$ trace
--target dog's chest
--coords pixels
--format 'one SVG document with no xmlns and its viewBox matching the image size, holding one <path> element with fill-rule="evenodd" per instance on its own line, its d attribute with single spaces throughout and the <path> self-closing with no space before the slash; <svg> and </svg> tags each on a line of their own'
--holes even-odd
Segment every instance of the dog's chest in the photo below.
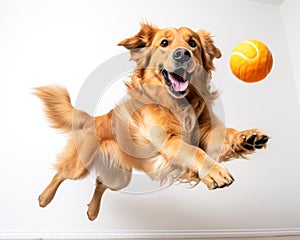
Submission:
<svg viewBox="0 0 300 240">
<path fill-rule="evenodd" d="M 123 139 L 124 134 L 128 133 L 128 126 L 132 131 L 138 133 L 133 137 L 139 140 L 143 136 L 146 136 L 144 129 L 148 129 L 148 134 L 160 128 L 156 126 L 164 126 L 170 135 L 180 135 L 184 142 L 197 146 L 199 145 L 199 136 L 198 115 L 191 104 L 185 98 L 177 99 L 173 97 L 166 91 L 160 87 L 149 85 L 151 86 L 142 86 L 141 88 L 131 89 L 129 93 L 130 98 L 125 101 L 116 107 L 115 112 L 116 117 L 113 121 L 117 131 L 114 133 L 119 136 L 119 139 Z M 130 139 L 129 138 L 125 141 L 128 143 Z"/>
</svg>

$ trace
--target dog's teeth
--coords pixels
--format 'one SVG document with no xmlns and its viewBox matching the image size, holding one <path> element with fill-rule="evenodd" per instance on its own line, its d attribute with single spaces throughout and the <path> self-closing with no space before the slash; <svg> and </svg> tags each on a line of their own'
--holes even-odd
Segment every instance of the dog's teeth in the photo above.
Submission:
<svg viewBox="0 0 300 240">
<path fill-rule="evenodd" d="M 187 72 L 185 70 L 182 77 L 184 80 L 185 82 L 186 80 Z"/>
</svg>

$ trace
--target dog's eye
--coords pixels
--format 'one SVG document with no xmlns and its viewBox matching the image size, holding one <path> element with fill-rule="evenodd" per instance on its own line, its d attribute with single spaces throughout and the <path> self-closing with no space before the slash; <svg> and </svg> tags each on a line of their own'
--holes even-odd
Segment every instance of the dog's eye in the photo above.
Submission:
<svg viewBox="0 0 300 240">
<path fill-rule="evenodd" d="M 163 47 L 167 47 L 169 43 L 168 40 L 165 39 L 161 41 L 160 46 Z"/>
<path fill-rule="evenodd" d="M 196 42 L 194 41 L 196 40 L 190 39 L 188 42 L 189 46 L 194 48 L 195 47 L 197 46 Z"/>
</svg>

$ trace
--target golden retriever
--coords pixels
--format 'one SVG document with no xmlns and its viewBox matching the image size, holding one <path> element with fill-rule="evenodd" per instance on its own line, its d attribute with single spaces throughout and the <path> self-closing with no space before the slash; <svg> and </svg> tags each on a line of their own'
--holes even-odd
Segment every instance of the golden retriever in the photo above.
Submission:
<svg viewBox="0 0 300 240">
<path fill-rule="evenodd" d="M 221 58 L 221 51 L 216 47 L 210 34 L 204 30 L 194 31 L 186 27 L 160 29 L 154 25 L 142 23 L 140 31 L 134 36 L 122 41 L 118 44 L 130 50 L 131 57 L 136 63 L 136 67 L 130 79 L 126 84 L 129 97 L 105 115 L 94 117 L 72 107 L 69 94 L 65 88 L 56 85 L 36 88 L 34 93 L 44 102 L 46 115 L 53 127 L 69 134 L 70 138 L 65 149 L 59 156 L 55 166 L 57 171 L 51 182 L 39 197 L 39 206 L 44 207 L 51 202 L 60 184 L 67 179 L 75 180 L 84 178 L 93 170 L 97 173 L 96 187 L 91 201 L 88 207 L 88 218 L 93 221 L 97 216 L 100 208 L 101 198 L 106 189 L 119 190 L 126 187 L 130 182 L 133 168 L 142 171 L 154 179 L 173 182 L 177 181 L 188 182 L 196 184 L 201 181 L 210 189 L 221 188 L 230 185 L 234 180 L 230 173 L 220 163 L 233 158 L 239 158 L 252 153 L 257 149 L 265 147 L 269 137 L 258 129 L 240 131 L 230 128 L 226 128 L 213 112 L 212 107 L 213 102 L 217 95 L 210 87 L 211 74 L 214 69 L 213 58 Z"/>
</svg>

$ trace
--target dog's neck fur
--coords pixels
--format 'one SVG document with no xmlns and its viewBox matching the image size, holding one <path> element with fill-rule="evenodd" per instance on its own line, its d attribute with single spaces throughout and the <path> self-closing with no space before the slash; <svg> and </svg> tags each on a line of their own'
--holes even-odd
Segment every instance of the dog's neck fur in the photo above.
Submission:
<svg viewBox="0 0 300 240">
<path fill-rule="evenodd" d="M 189 102 L 193 108 L 197 117 L 197 119 L 201 117 L 201 113 L 205 106 L 210 110 L 211 110 L 214 101 L 218 96 L 218 91 L 211 91 L 210 84 L 210 75 L 202 68 L 198 68 L 194 73 L 188 88 L 188 93 L 185 97 L 185 101 Z M 131 77 L 131 81 L 125 83 L 129 93 L 134 89 L 143 89 L 143 85 L 149 84 L 154 86 L 157 82 L 157 89 L 153 92 L 148 92 L 147 100 L 151 99 L 155 102 L 163 103 L 166 105 L 170 105 L 172 111 L 175 102 L 182 102 L 170 95 L 165 85 L 161 83 L 160 77 L 158 73 L 153 69 L 141 68 L 136 68 Z M 143 99 L 144 95 L 140 94 L 140 99 Z M 199 105 L 204 105 L 202 106 L 199 109 Z M 166 104 L 165 100 L 168 100 Z M 152 87 L 152 91 L 154 90 Z"/>
<path fill-rule="evenodd" d="M 142 80 L 135 79 L 136 76 L 134 76 L 132 81 L 126 84 L 128 88 L 128 94 L 130 97 L 126 104 L 128 107 L 130 104 L 130 108 L 137 108 L 144 105 L 149 104 L 154 104 L 158 105 L 163 108 L 168 109 L 178 120 L 181 125 L 184 140 L 189 143 L 195 145 L 195 146 L 199 144 L 199 132 L 198 121 L 202 111 L 205 107 L 205 103 L 201 97 L 202 96 L 195 97 L 197 90 L 191 85 L 189 88 L 189 94 L 184 98 L 176 98 L 172 96 L 165 85 L 157 84 L 152 84 L 143 79 L 146 82 L 143 84 L 135 84 Z"/>
</svg>

